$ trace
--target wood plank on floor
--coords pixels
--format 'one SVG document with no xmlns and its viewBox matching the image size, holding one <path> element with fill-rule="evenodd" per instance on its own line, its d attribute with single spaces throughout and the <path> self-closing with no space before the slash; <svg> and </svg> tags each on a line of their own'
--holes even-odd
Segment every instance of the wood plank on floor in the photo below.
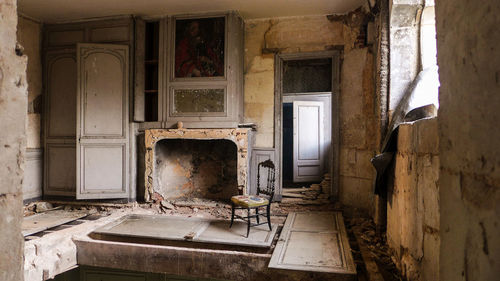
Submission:
<svg viewBox="0 0 500 281">
<path fill-rule="evenodd" d="M 69 222 L 79 219 L 88 215 L 88 212 L 80 212 L 59 210 L 55 210 L 28 216 L 23 218 L 22 227 L 22 232 L 23 236 L 28 236 Z"/>
<path fill-rule="evenodd" d="M 340 212 L 309 212 L 305 213 L 290 213 L 288 216 L 270 261 L 269 266 L 271 268 L 318 272 L 342 273 L 348 275 L 355 275 L 356 271 L 349 244 L 342 216 Z"/>
</svg>

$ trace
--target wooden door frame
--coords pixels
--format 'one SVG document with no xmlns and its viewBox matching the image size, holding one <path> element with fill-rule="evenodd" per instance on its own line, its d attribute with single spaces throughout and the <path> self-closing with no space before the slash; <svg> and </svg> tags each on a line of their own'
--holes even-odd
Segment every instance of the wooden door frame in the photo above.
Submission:
<svg viewBox="0 0 500 281">
<path fill-rule="evenodd" d="M 340 75 L 341 51 L 335 50 L 330 51 L 310 52 L 301 53 L 281 54 L 275 54 L 275 81 L 274 120 L 274 146 L 277 171 L 277 199 L 281 201 L 282 187 L 282 125 L 283 81 L 283 66 L 285 61 L 328 58 L 332 58 L 332 77 L 331 110 L 332 118 L 331 123 L 332 127 L 331 134 L 331 151 L 329 156 L 330 162 L 330 173 L 332 177 L 330 195 L 331 200 L 338 200 L 339 184 L 339 166 L 340 144 L 339 100 L 340 92 Z"/>
</svg>

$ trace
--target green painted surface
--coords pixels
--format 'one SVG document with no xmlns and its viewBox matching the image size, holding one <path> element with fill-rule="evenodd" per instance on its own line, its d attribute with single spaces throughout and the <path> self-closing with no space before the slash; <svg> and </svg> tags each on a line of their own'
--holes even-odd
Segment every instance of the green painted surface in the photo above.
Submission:
<svg viewBox="0 0 500 281">
<path fill-rule="evenodd" d="M 157 273 L 149 273 L 126 271 L 111 269 L 87 267 L 80 267 L 58 275 L 53 279 L 49 280 L 56 281 L 225 281 L 219 279 L 201 278 L 181 276 L 172 275 Z"/>
</svg>

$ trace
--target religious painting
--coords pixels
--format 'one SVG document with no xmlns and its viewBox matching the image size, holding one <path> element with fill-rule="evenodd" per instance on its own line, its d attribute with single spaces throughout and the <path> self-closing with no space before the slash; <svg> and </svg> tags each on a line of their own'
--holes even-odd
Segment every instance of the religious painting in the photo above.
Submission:
<svg viewBox="0 0 500 281">
<path fill-rule="evenodd" d="M 224 77 L 225 27 L 225 17 L 216 17 L 214 18 L 188 19 L 177 19 L 175 25 L 175 71 L 174 69 L 175 78 L 200 77 Z"/>
</svg>

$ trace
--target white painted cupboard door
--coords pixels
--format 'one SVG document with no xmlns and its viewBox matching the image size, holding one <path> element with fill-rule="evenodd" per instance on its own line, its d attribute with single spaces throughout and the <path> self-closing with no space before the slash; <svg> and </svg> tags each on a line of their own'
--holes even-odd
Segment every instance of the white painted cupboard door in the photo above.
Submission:
<svg viewBox="0 0 500 281">
<path fill-rule="evenodd" d="M 324 166 L 324 128 L 323 119 L 324 109 L 323 102 L 313 101 L 293 101 L 293 123 L 294 121 L 293 132 L 294 136 L 293 143 L 294 147 L 293 156 L 294 165 L 293 178 L 294 182 L 306 182 L 319 181 L 322 179 Z"/>
<path fill-rule="evenodd" d="M 129 61 L 128 46 L 103 44 L 78 44 L 77 49 L 78 84 L 77 91 L 77 187 L 76 199 L 85 199 L 128 198 L 128 165 L 129 154 L 128 133 Z"/>
<path fill-rule="evenodd" d="M 76 129 L 76 114 L 75 116 L 77 75 L 76 59 L 74 50 L 59 50 L 55 51 L 50 51 L 45 54 L 45 112 L 47 113 L 44 117 L 44 191 L 44 196 L 75 196 L 76 168 L 75 139 Z"/>
</svg>

